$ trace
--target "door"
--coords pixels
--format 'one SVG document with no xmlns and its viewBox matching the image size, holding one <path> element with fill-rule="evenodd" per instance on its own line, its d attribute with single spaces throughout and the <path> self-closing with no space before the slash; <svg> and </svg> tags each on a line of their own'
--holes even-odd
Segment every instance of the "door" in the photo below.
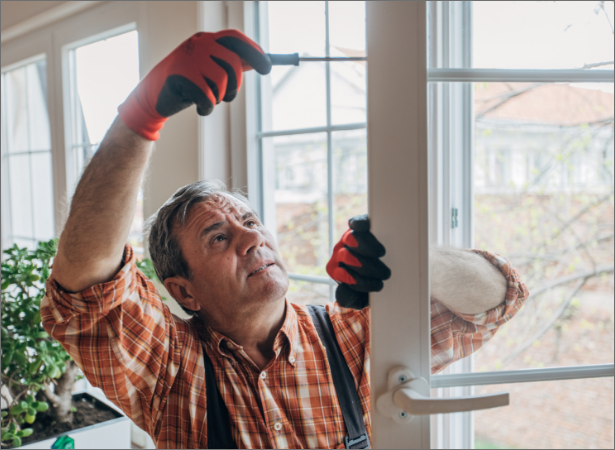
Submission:
<svg viewBox="0 0 615 450">
<path fill-rule="evenodd" d="M 498 39 L 503 51 L 484 55 L 478 66 L 472 63 L 472 34 L 472 2 L 367 2 L 368 75 L 368 118 L 369 208 L 374 232 L 389 250 L 384 259 L 394 273 L 382 292 L 372 295 L 371 351 L 373 446 L 385 448 L 473 448 L 473 413 L 461 415 L 441 414 L 435 422 L 426 415 L 417 415 L 410 423 L 402 407 L 412 400 L 430 396 L 430 388 L 450 390 L 446 395 L 471 395 L 475 385 L 484 393 L 494 391 L 489 386 L 516 383 L 511 402 L 528 397 L 526 393 L 544 391 L 560 380 L 599 378 L 613 379 L 612 355 L 589 364 L 557 362 L 550 357 L 502 368 L 529 347 L 538 347 L 545 330 L 557 322 L 560 335 L 567 330 L 558 318 L 575 303 L 589 277 L 606 279 L 605 287 L 612 290 L 612 252 L 589 254 L 595 266 L 582 267 L 587 261 L 562 256 L 537 272 L 527 263 L 520 273 L 529 280 L 534 302 L 525 306 L 528 312 L 542 304 L 548 313 L 530 318 L 539 325 L 525 338 L 515 327 L 525 319 L 507 325 L 518 334 L 509 339 L 516 351 L 506 351 L 506 341 L 487 345 L 506 360 L 501 365 L 485 348 L 476 358 L 488 371 L 474 372 L 471 357 L 460 363 L 447 374 L 429 376 L 429 301 L 428 242 L 464 247 L 490 245 L 519 265 L 513 240 L 534 249 L 518 236 L 551 229 L 560 220 L 556 238 L 570 228 L 566 218 L 575 219 L 595 205 L 605 205 L 605 217 L 597 217 L 603 234 L 580 234 L 572 247 L 587 249 L 590 239 L 604 243 L 612 230 L 612 127 L 598 130 L 597 125 L 612 122 L 612 57 L 578 64 L 558 64 L 554 54 L 573 55 L 571 47 L 564 51 L 556 46 L 568 37 L 556 39 L 529 32 L 530 18 L 541 18 L 541 8 L 561 7 L 534 2 L 535 11 L 516 12 L 518 21 L 507 20 L 515 11 L 480 12 L 511 35 L 508 41 L 496 26 L 480 36 L 482 40 Z M 499 128 L 486 128 L 485 116 L 501 128 L 494 115 L 477 107 L 475 96 L 487 94 L 479 90 L 498 88 L 495 82 L 540 94 L 543 116 L 538 122 L 521 124 L 525 136 L 507 134 Z M 540 200 L 549 197 L 556 207 L 552 217 L 540 216 L 537 223 L 527 222 L 504 232 L 504 242 L 489 241 L 486 228 L 496 225 L 485 213 L 499 207 L 500 221 L 510 221 L 515 211 L 533 217 L 538 211 L 502 203 L 504 194 L 524 200 L 527 191 Z M 582 118 L 580 123 L 565 122 L 558 114 L 562 98 L 572 102 L 576 94 L 595 111 L 611 111 L 605 117 Z M 436 412 L 468 411 L 507 403 L 505 396 L 429 405 Z M 552 149 L 554 140 L 589 128 L 592 132 L 564 154 L 534 151 L 529 143 L 543 143 L 539 149 Z M 425 380 L 410 387 L 415 391 L 395 394 L 387 408 L 378 404 L 394 383 L 408 382 L 408 375 L 401 370 L 389 381 L 389 377 L 398 367 L 409 369 L 412 377 Z M 546 397 L 533 409 L 552 416 L 565 406 L 554 397 Z M 565 292 L 554 292 L 550 302 L 540 298 L 557 282 L 572 284 Z M 581 83 L 606 83 L 610 86 L 611 98 L 596 92 L 609 92 L 607 88 L 579 91 Z M 489 421 L 508 409 L 502 407 L 477 418 Z M 586 44 L 596 56 L 599 43 L 613 40 L 606 39 Z M 575 198 L 593 197 L 587 205 L 575 205 Z M 496 8 L 518 2 L 482 2 Z M 603 24 L 613 23 L 603 6 L 593 12 L 607 14 Z M 598 322 L 581 322 L 588 329 L 601 329 Z M 537 424 L 525 423 L 528 433 L 538 431 Z M 496 129 L 499 141 L 484 141 Z M 557 267 L 561 276 L 555 278 L 548 268 Z M 590 353 L 591 338 L 580 351 Z M 531 55 L 522 61 L 514 60 L 514 55 Z M 601 152 L 595 151 L 590 142 L 600 143 Z M 488 203 L 488 194 L 495 196 L 496 205 Z M 548 43 L 555 43 L 554 51 L 544 50 Z M 509 97 L 516 98 L 524 92 L 512 91 Z M 557 133 L 550 129 L 558 116 Z M 607 391 L 595 398 L 612 398 Z M 499 111 L 508 120 L 512 111 Z M 539 251 L 530 257 L 542 258 Z M 539 84 L 542 90 L 531 91 Z"/>
</svg>

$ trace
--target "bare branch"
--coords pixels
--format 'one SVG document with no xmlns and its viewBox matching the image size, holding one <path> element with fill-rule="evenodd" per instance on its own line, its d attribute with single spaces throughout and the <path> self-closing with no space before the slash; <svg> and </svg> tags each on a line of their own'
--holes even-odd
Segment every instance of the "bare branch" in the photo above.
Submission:
<svg viewBox="0 0 615 450">
<path fill-rule="evenodd" d="M 511 363 L 515 358 L 533 344 L 538 339 L 543 336 L 560 317 L 568 307 L 572 300 L 587 281 L 590 276 L 580 279 L 572 291 L 562 303 L 558 309 L 549 321 L 535 334 L 504 361 L 502 367 L 504 367 Z"/>
<path fill-rule="evenodd" d="M 597 276 L 608 273 L 614 273 L 615 265 L 604 265 L 602 266 L 597 266 L 595 270 L 589 270 L 582 272 L 578 272 L 552 280 L 551 282 L 536 289 L 531 291 L 529 299 L 533 297 L 536 297 L 546 291 L 558 286 L 564 285 L 573 281 Z"/>
</svg>

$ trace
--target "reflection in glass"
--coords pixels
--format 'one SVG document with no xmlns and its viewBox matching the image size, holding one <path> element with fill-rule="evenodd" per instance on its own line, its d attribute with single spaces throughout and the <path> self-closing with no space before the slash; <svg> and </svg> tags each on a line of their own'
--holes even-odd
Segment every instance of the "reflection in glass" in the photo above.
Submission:
<svg viewBox="0 0 615 450">
<path fill-rule="evenodd" d="M 7 151 L 11 153 L 36 150 L 49 150 L 51 146 L 47 104 L 46 62 L 43 60 L 8 72 L 4 76 L 6 99 L 6 109 Z"/>
<path fill-rule="evenodd" d="M 289 288 L 286 297 L 291 303 L 306 305 L 312 304 L 319 305 L 323 305 L 330 302 L 329 296 L 330 288 L 328 284 L 324 284 L 301 281 L 290 279 Z"/>
<path fill-rule="evenodd" d="M 30 159 L 32 178 L 32 192 L 35 193 L 32 198 L 33 203 L 32 207 L 34 215 L 34 237 L 38 240 L 48 240 L 54 238 L 53 207 L 53 198 L 51 186 L 53 185 L 52 176 L 52 158 L 49 152 L 30 154 Z"/>
<path fill-rule="evenodd" d="M 529 286 L 531 296 L 518 316 L 503 328 L 486 347 L 475 355 L 475 369 L 479 371 L 606 363 L 613 362 L 613 297 L 614 228 L 613 219 L 613 116 L 614 106 L 613 85 L 607 85 L 601 90 L 566 84 L 475 83 L 474 206 L 474 247 L 498 253 L 508 258 Z"/>
<path fill-rule="evenodd" d="M 481 395 L 505 391 L 510 392 L 511 406 L 474 412 L 475 438 L 475 448 L 489 448 L 554 449 L 558 448 L 581 449 L 593 448 L 598 449 L 613 448 L 614 410 L 614 379 L 605 378 L 513 384 L 475 387 L 474 392 Z"/>
<path fill-rule="evenodd" d="M 33 194 L 30 173 L 30 161 L 29 154 L 17 154 L 9 156 L 9 178 L 10 200 L 11 211 L 10 211 L 12 235 L 27 239 L 34 238 L 33 225 L 32 198 Z"/>
<path fill-rule="evenodd" d="M 362 1 L 331 1 L 328 6 L 329 12 L 330 56 L 336 56 L 333 52 L 338 51 L 352 53 L 345 56 L 365 56 L 366 43 L 365 20 L 366 2 Z"/>
<path fill-rule="evenodd" d="M 476 68 L 568 69 L 585 67 L 585 65 L 611 61 L 611 65 L 605 68 L 612 69 L 614 49 L 613 32 L 613 2 L 577 1 L 556 2 L 528 1 L 518 2 L 495 1 L 491 2 L 473 2 L 473 63 Z"/>
<path fill-rule="evenodd" d="M 308 62 L 297 67 L 293 66 L 274 66 L 269 76 L 261 78 L 261 84 L 263 91 L 263 97 L 271 99 L 271 111 L 269 115 L 263 110 L 263 131 L 301 129 L 321 126 L 325 126 L 327 121 L 326 110 L 326 77 L 325 64 L 318 62 Z"/>
<path fill-rule="evenodd" d="M 331 82 L 331 110 L 332 124 L 336 125 L 352 123 L 362 123 L 366 122 L 366 61 L 358 62 L 334 62 L 330 63 Z M 345 54 L 338 56 L 354 56 L 353 52 L 346 51 Z M 360 55 L 364 57 L 364 53 Z"/>
<path fill-rule="evenodd" d="M 348 220 L 354 216 L 367 213 L 367 152 L 366 129 L 332 132 L 333 170 L 334 217 L 334 234 L 333 242 L 337 242 L 348 228 Z"/>
<path fill-rule="evenodd" d="M 53 190 L 50 129 L 47 102 L 46 63 L 44 59 L 4 73 L 2 77 L 3 93 L 3 108 L 2 122 L 3 137 L 7 137 L 3 144 L 3 178 L 7 201 L 3 206 L 3 213 L 8 215 L 6 241 L 10 246 L 14 243 L 33 248 L 37 240 L 47 240 L 54 236 Z"/>
<path fill-rule="evenodd" d="M 287 136 L 272 138 L 275 158 L 275 198 L 278 247 L 289 272 L 316 275 L 325 275 L 325 266 L 327 261 L 329 240 L 328 235 L 327 174 L 326 133 Z"/>
<path fill-rule="evenodd" d="M 99 143 L 117 115 L 117 109 L 139 82 L 138 34 L 136 30 L 76 48 L 74 52 L 76 88 L 82 116 L 75 117 L 75 120 L 83 121 L 83 133 L 72 143 Z"/>
<path fill-rule="evenodd" d="M 282 2 L 268 2 L 268 50 L 265 44 L 265 50 L 275 54 L 298 53 L 302 56 L 325 56 L 325 41 L 326 37 L 325 24 L 325 1 L 312 1 L 308 2 L 298 1 L 284 1 Z"/>
</svg>

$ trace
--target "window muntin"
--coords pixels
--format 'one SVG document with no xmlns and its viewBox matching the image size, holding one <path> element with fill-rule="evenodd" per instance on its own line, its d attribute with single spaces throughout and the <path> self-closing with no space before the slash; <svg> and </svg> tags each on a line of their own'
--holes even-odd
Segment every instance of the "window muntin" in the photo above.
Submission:
<svg viewBox="0 0 615 450">
<path fill-rule="evenodd" d="M 582 68 L 587 64 L 611 62 L 611 66 L 599 67 L 612 69 L 614 51 L 613 30 L 613 2 L 585 1 L 563 1 L 554 2 L 532 1 L 515 2 L 505 1 L 473 2 L 473 68 L 563 69 Z"/>
<path fill-rule="evenodd" d="M 261 192 L 272 192 L 270 196 L 262 195 L 264 211 L 274 210 L 275 224 L 264 222 L 276 234 L 282 256 L 289 268 L 291 281 L 288 297 L 291 301 L 323 303 L 325 297 L 333 301 L 334 286 L 326 275 L 325 266 L 334 244 L 345 230 L 349 217 L 367 212 L 366 99 L 366 61 L 302 61 L 299 67 L 274 67 L 270 77 L 261 78 L 257 122 L 260 126 L 257 133 L 261 168 L 260 173 Z M 259 41 L 266 51 L 273 53 L 298 53 L 302 56 L 325 58 L 330 57 L 365 57 L 365 2 L 258 2 Z M 274 166 L 273 176 L 264 176 L 270 172 L 270 165 Z"/>
<path fill-rule="evenodd" d="M 50 127 L 47 104 L 47 89 L 46 60 L 42 58 L 37 61 L 6 71 L 2 73 L 2 151 L 3 181 L 3 213 L 8 220 L 4 221 L 6 238 L 3 244 L 9 246 L 13 244 L 30 248 L 35 247 L 38 240 L 47 240 L 54 237 L 53 185 L 52 175 Z"/>
</svg>

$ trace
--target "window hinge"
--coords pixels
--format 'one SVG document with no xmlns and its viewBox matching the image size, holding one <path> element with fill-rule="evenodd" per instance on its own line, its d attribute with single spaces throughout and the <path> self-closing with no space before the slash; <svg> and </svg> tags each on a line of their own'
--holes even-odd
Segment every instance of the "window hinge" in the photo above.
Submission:
<svg viewBox="0 0 615 450">
<path fill-rule="evenodd" d="M 451 215 L 451 228 L 454 229 L 458 227 L 458 209 L 456 208 L 452 208 Z"/>
</svg>

